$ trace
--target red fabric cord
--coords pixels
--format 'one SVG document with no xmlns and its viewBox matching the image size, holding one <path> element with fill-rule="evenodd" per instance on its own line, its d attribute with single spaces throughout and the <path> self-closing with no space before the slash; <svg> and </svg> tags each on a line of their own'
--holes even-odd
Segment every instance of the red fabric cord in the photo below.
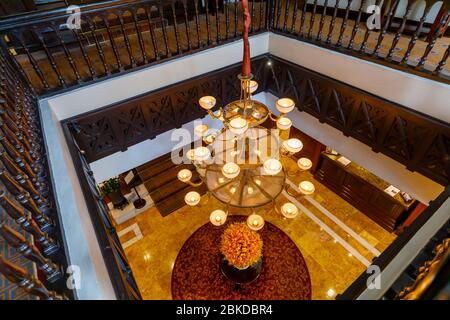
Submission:
<svg viewBox="0 0 450 320">
<path fill-rule="evenodd" d="M 244 49 L 242 69 L 242 75 L 245 76 L 250 76 L 251 74 L 250 54 L 249 33 L 251 22 L 251 16 L 249 10 L 248 0 L 243 0 L 242 3 L 244 21 L 243 34 Z"/>
</svg>

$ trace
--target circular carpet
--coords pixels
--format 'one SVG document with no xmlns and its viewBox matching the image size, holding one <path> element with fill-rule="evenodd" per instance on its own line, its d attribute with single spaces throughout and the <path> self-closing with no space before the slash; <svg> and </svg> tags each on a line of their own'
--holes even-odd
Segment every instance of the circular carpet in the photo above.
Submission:
<svg viewBox="0 0 450 320">
<path fill-rule="evenodd" d="M 293 241 L 281 230 L 267 221 L 260 233 L 264 243 L 263 252 L 263 266 L 260 277 L 254 283 L 243 285 L 239 289 L 235 289 L 234 284 L 223 276 L 220 269 L 220 258 L 219 245 L 222 233 L 230 223 L 246 221 L 247 216 L 229 216 L 225 225 L 221 227 L 216 227 L 209 223 L 199 228 L 185 243 L 179 253 L 174 265 L 172 276 L 172 297 L 176 300 L 238 300 L 242 299 L 255 300 L 311 300 L 311 281 L 305 261 L 301 253 Z"/>
</svg>

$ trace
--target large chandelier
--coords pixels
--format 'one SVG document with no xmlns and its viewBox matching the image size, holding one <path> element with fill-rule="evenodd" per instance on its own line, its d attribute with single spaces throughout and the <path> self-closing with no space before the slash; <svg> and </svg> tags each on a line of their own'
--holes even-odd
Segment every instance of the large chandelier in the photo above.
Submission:
<svg viewBox="0 0 450 320">
<path fill-rule="evenodd" d="M 258 89 L 258 83 L 253 79 L 250 62 L 250 49 L 248 35 L 251 19 L 248 8 L 248 0 L 243 0 L 242 4 L 244 16 L 244 28 L 243 32 L 244 50 L 242 72 L 238 77 L 240 84 L 240 98 L 213 112 L 217 100 L 212 96 L 205 96 L 199 99 L 199 105 L 214 119 L 222 121 L 224 128 L 212 134 L 206 124 L 195 126 L 194 133 L 202 139 L 202 146 L 187 151 L 186 158 L 194 164 L 200 178 L 200 183 L 192 183 L 193 172 L 187 169 L 179 170 L 178 179 L 195 187 L 205 184 L 208 190 L 208 198 L 213 196 L 225 205 L 225 210 L 220 209 L 212 210 L 210 220 L 213 225 L 220 226 L 226 222 L 229 207 L 248 208 L 252 211 L 246 222 L 252 230 L 260 230 L 264 225 L 264 218 L 256 212 L 256 208 L 272 203 L 274 211 L 284 218 L 292 219 L 298 215 L 299 210 L 292 202 L 286 202 L 279 209 L 275 201 L 285 189 L 289 195 L 310 195 L 316 190 L 310 181 L 300 181 L 296 192 L 287 181 L 287 176 L 295 175 L 300 171 L 307 171 L 313 166 L 309 158 L 298 159 L 296 168 L 290 170 L 284 167 L 280 159 L 292 157 L 303 149 L 303 144 L 299 139 L 293 138 L 289 139 L 289 131 L 293 123 L 286 115 L 295 108 L 294 100 L 287 98 L 282 98 L 276 101 L 276 109 L 281 113 L 277 116 L 272 113 L 266 105 L 252 99 L 252 94 Z M 185 199 L 186 204 L 193 207 L 199 205 L 201 197 L 197 191 L 191 191 L 186 194 Z M 276 122 L 277 130 L 269 130 L 261 126 L 268 119 Z"/>
</svg>

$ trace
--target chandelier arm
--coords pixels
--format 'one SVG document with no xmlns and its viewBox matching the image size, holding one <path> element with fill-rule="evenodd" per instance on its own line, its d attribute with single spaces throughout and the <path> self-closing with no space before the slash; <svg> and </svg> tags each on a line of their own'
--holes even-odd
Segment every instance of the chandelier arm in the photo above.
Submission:
<svg viewBox="0 0 450 320">
<path fill-rule="evenodd" d="M 222 108 L 219 108 L 218 112 L 219 111 L 218 115 L 215 115 L 213 111 L 209 110 L 207 111 L 208 113 L 212 118 L 217 120 L 221 120 L 220 118 L 223 116 L 224 112 Z"/>
<path fill-rule="evenodd" d="M 293 197 L 297 197 L 300 193 L 295 190 L 293 191 L 296 193 L 292 193 L 290 190 L 291 188 L 289 184 L 286 184 L 285 189 L 288 194 Z"/>
<path fill-rule="evenodd" d="M 190 181 L 185 182 L 188 184 L 193 187 L 200 187 L 203 183 L 203 181 L 196 183 L 193 182 L 189 180 Z"/>
<path fill-rule="evenodd" d="M 269 117 L 272 121 L 277 122 L 277 120 L 282 116 L 275 116 L 272 111 L 269 111 Z"/>
<path fill-rule="evenodd" d="M 274 210 L 277 214 L 282 215 L 276 204 L 276 203 L 275 199 L 272 200 L 273 208 Z"/>
</svg>

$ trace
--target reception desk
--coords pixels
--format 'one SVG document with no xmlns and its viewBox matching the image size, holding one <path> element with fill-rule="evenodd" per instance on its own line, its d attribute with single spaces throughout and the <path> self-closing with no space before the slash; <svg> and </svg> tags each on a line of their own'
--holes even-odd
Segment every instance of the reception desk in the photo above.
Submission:
<svg viewBox="0 0 450 320">
<path fill-rule="evenodd" d="M 399 224 L 407 217 L 416 202 L 414 199 L 408 202 L 405 201 L 399 193 L 393 197 L 384 191 L 390 184 L 358 165 L 352 162 L 345 165 L 337 160 L 342 156 L 322 153 L 320 166 L 315 174 L 315 178 L 347 201 L 381 226 L 389 231 L 394 231 Z"/>
</svg>

